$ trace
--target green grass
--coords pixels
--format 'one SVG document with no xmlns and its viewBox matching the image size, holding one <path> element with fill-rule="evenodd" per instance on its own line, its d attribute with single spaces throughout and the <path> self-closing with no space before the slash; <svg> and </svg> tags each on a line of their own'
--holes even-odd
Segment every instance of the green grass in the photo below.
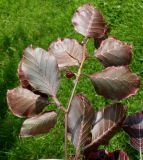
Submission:
<svg viewBox="0 0 143 160">
<path fill-rule="evenodd" d="M 66 37 L 78 39 L 80 41 L 82 40 L 82 36 L 75 32 L 71 23 L 71 19 L 76 9 L 81 5 L 87 3 L 91 3 L 99 8 L 102 12 L 112 29 L 110 35 L 114 36 L 121 40 L 128 42 L 134 46 L 134 51 L 133 60 L 131 66 L 133 71 L 139 74 L 143 79 L 143 15 L 142 17 L 143 9 L 143 0 L 109 0 L 107 1 L 101 0 L 29 0 L 0 0 L 0 160 L 35 160 L 39 158 L 62 158 L 64 154 L 64 144 L 63 115 L 59 114 L 59 120 L 55 128 L 45 135 L 32 138 L 22 139 L 18 138 L 19 131 L 23 120 L 13 116 L 8 109 L 6 101 L 6 91 L 19 85 L 19 81 L 17 75 L 17 67 L 22 55 L 23 49 L 30 44 L 33 44 L 33 46 L 47 49 L 50 43 L 60 37 Z M 110 140 L 110 144 L 106 148 L 112 151 L 115 149 L 122 149 L 127 152 L 130 157 L 134 160 L 139 160 L 138 152 L 130 147 L 127 135 L 122 132 L 120 132 Z M 95 94 L 89 80 L 81 78 L 81 82 L 77 88 L 77 92 L 84 92 L 89 98 L 93 104 L 96 110 L 109 103 L 110 102 Z M 143 102 L 142 98 L 143 92 L 141 84 L 141 88 L 137 95 L 128 99 L 123 101 L 124 104 L 128 105 L 128 113 L 130 114 L 136 111 L 140 111 L 143 107 Z M 64 105 L 66 105 L 72 86 L 72 81 L 67 82 L 66 78 L 63 76 L 60 89 L 58 93 L 58 97 Z M 102 68 L 99 62 L 91 60 L 84 65 L 84 72 L 89 73 L 93 73 L 102 69 Z M 92 55 L 94 49 L 91 41 L 88 47 L 89 47 L 89 51 Z M 71 144 L 69 151 L 71 155 L 75 152 Z"/>
</svg>

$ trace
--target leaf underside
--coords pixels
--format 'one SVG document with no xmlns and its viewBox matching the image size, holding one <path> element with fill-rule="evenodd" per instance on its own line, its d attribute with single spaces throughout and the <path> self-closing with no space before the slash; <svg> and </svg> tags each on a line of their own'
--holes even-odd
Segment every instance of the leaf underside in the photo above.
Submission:
<svg viewBox="0 0 143 160">
<path fill-rule="evenodd" d="M 74 29 L 79 33 L 86 37 L 94 37 L 99 38 L 104 36 L 105 35 L 108 28 L 105 22 L 104 18 L 101 14 L 95 7 L 90 4 L 86 4 L 78 8 L 72 19 L 72 22 L 74 26 Z"/>
<path fill-rule="evenodd" d="M 25 49 L 23 58 L 22 69 L 26 78 L 33 87 L 37 90 L 48 95 L 55 96 L 56 94 L 59 83 L 59 72 L 57 63 L 55 57 L 44 50 L 40 48 L 33 49 L 32 46 L 30 46 Z"/>
<path fill-rule="evenodd" d="M 140 83 L 140 78 L 135 74 L 131 72 L 127 66 L 122 66 L 116 67 L 112 66 L 107 68 L 101 72 L 100 73 L 96 73 L 90 76 L 96 92 L 98 92 L 96 93 L 103 96 L 106 98 L 114 100 L 120 100 L 136 94 L 139 89 Z"/>
<path fill-rule="evenodd" d="M 30 118 L 26 119 L 23 123 L 20 133 L 20 136 L 23 137 L 29 137 L 34 136 L 45 133 L 49 132 L 51 128 L 53 128 L 55 126 L 57 119 L 57 113 L 54 111 L 48 111 L 50 112 L 46 112 L 40 115 Z"/>
</svg>

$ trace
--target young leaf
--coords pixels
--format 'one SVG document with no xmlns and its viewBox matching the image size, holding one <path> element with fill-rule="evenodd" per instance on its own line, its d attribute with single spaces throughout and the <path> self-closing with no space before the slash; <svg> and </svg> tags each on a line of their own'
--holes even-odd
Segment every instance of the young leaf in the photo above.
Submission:
<svg viewBox="0 0 143 160">
<path fill-rule="evenodd" d="M 79 33 L 86 37 L 94 37 L 98 38 L 103 37 L 106 33 L 108 27 L 107 26 L 105 22 L 104 18 L 101 14 L 95 7 L 90 4 L 86 4 L 78 8 L 72 19 L 72 22 L 74 26 L 74 29 Z"/>
<path fill-rule="evenodd" d="M 128 156 L 127 155 L 124 151 L 118 150 L 117 150 L 113 152 L 109 152 L 106 150 L 97 150 L 99 151 L 94 151 L 87 153 L 86 158 L 88 160 L 129 160 Z"/>
<path fill-rule="evenodd" d="M 41 115 L 36 116 L 25 120 L 22 126 L 20 134 L 21 137 L 28 137 L 37 135 L 41 134 L 46 133 L 52 128 L 55 126 L 57 119 L 57 113 L 54 111 L 48 111 L 50 112 L 46 112 Z"/>
<path fill-rule="evenodd" d="M 52 54 L 56 57 L 58 64 L 59 68 L 61 69 L 68 66 L 79 66 L 82 60 L 83 56 L 83 47 L 77 40 L 66 38 L 62 39 L 58 39 L 55 43 L 54 41 L 50 46 L 48 50 L 48 52 Z"/>
<path fill-rule="evenodd" d="M 13 114 L 19 117 L 31 117 L 36 115 L 40 113 L 47 104 L 48 106 L 48 102 L 47 98 L 43 97 L 42 97 L 39 95 L 37 95 L 30 91 L 21 87 L 18 87 L 7 91 L 7 100 L 9 107 Z"/>
<path fill-rule="evenodd" d="M 43 93 L 48 94 L 55 97 L 59 83 L 59 72 L 57 63 L 55 57 L 44 50 L 40 48 L 33 49 L 32 46 L 30 46 L 25 49 L 24 54 L 22 66 L 22 69 L 26 78 L 33 87 L 37 90 Z"/>
<path fill-rule="evenodd" d="M 92 130 L 91 131 L 92 135 L 92 139 L 91 143 L 87 145 L 84 149 L 84 152 L 88 152 L 88 151 L 97 149 L 99 145 L 107 144 L 108 140 L 111 138 L 115 131 L 119 128 L 126 116 L 126 113 L 127 107 L 126 107 L 119 103 L 115 104 L 113 104 L 109 106 L 103 108 L 99 111 L 95 113 L 95 116 Z"/>
<path fill-rule="evenodd" d="M 138 76 L 130 71 L 128 67 L 126 66 L 115 67 L 113 66 L 114 67 L 109 67 L 99 73 L 96 73 L 90 76 L 91 79 L 97 94 L 104 96 L 106 98 L 114 100 L 120 100 L 124 98 L 126 98 L 130 96 L 135 95 L 139 88 L 140 84 L 140 80 Z"/>
<path fill-rule="evenodd" d="M 72 72 L 67 70 L 65 75 L 66 75 L 67 78 L 71 78 L 75 76 L 75 73 Z"/>
<path fill-rule="evenodd" d="M 91 136 L 90 132 L 91 130 L 92 124 L 94 117 L 94 110 L 87 98 L 81 94 L 80 95 L 74 96 L 74 97 L 71 103 L 70 109 L 68 115 L 68 130 L 70 135 L 71 133 L 72 142 L 75 146 L 76 147 L 76 151 L 79 152 L 80 149 L 91 141 Z"/>
<path fill-rule="evenodd" d="M 130 142 L 131 146 L 140 152 L 143 152 L 143 110 L 142 112 L 138 112 L 128 117 L 125 122 L 123 126 L 123 129 L 127 132 L 130 137 Z"/>
<path fill-rule="evenodd" d="M 103 41 L 102 42 L 99 49 L 95 51 L 95 55 L 101 62 L 105 67 L 112 66 L 116 66 L 127 65 L 131 62 L 132 54 L 132 47 L 126 43 L 125 43 L 114 38 L 109 38 Z"/>
</svg>

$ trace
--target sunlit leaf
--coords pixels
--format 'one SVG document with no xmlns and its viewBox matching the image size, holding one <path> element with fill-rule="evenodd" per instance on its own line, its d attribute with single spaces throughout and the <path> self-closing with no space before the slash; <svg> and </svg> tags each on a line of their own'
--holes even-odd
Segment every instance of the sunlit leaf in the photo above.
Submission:
<svg viewBox="0 0 143 160">
<path fill-rule="evenodd" d="M 81 62 L 83 57 L 83 47 L 77 40 L 66 38 L 62 39 L 58 39 L 55 43 L 54 41 L 50 46 L 48 50 L 49 53 L 54 55 L 56 57 L 58 64 L 59 68 L 61 69 L 68 66 L 76 66 L 80 65 Z"/>
<path fill-rule="evenodd" d="M 99 49 L 95 51 L 95 55 L 101 62 L 105 67 L 112 66 L 116 66 L 127 65 L 131 62 L 132 54 L 132 47 L 126 43 L 125 43 L 114 38 L 109 38 L 103 41 L 102 42 Z"/>
<path fill-rule="evenodd" d="M 138 112 L 128 117 L 125 122 L 123 127 L 125 131 L 129 134 L 130 140 L 130 142 L 131 146 L 140 152 L 143 152 L 143 110 L 142 112 Z"/>
<path fill-rule="evenodd" d="M 13 114 L 19 117 L 31 117 L 36 115 L 40 113 L 47 104 L 48 106 L 48 102 L 47 98 L 43 97 L 42 97 L 39 95 L 37 95 L 27 89 L 25 89 L 21 87 L 18 87 L 7 91 L 7 100 L 9 107 Z"/>
<path fill-rule="evenodd" d="M 108 28 L 105 22 L 104 18 L 101 14 L 95 7 L 90 4 L 86 4 L 78 8 L 72 19 L 72 22 L 74 26 L 74 29 L 79 33 L 86 37 L 98 37 L 96 38 L 103 37 L 105 35 L 108 29 Z"/>
<path fill-rule="evenodd" d="M 26 78 L 33 87 L 37 90 L 43 93 L 48 94 L 55 97 L 59 83 L 59 72 L 57 63 L 55 57 L 44 50 L 40 48 L 33 49 L 32 46 L 30 46 L 25 49 L 23 58 L 22 69 Z"/>
<path fill-rule="evenodd" d="M 118 128 L 119 128 L 126 116 L 126 113 L 127 107 L 126 107 L 119 103 L 115 104 L 113 104 L 109 106 L 103 108 L 99 111 L 95 113 L 95 116 L 92 130 L 91 131 L 92 135 L 92 139 L 91 143 L 87 145 L 84 149 L 85 152 L 88 152 L 89 150 L 93 150 L 97 149 L 99 145 L 103 145 L 108 143 L 109 140 L 113 135 Z"/>
<path fill-rule="evenodd" d="M 54 111 L 49 111 L 51 112 L 46 112 L 40 115 L 30 118 L 25 120 L 22 126 L 20 134 L 21 137 L 28 137 L 37 135 L 49 132 L 49 130 L 55 126 L 57 119 L 57 113 Z"/>
<path fill-rule="evenodd" d="M 92 124 L 94 117 L 94 110 L 90 103 L 85 96 L 81 95 L 74 96 L 74 97 L 71 103 L 70 109 L 68 115 L 68 130 L 71 135 L 71 138 L 72 142 L 75 146 L 77 151 L 87 144 L 91 141 L 91 135 L 90 131 L 91 131 Z"/>
<path fill-rule="evenodd" d="M 115 67 L 113 66 L 114 67 L 109 67 L 99 73 L 96 73 L 90 76 L 96 92 L 98 92 L 96 93 L 103 96 L 106 98 L 114 100 L 120 100 L 136 94 L 139 88 L 140 84 L 140 80 L 138 76 L 130 71 L 128 67 L 126 66 Z"/>
</svg>

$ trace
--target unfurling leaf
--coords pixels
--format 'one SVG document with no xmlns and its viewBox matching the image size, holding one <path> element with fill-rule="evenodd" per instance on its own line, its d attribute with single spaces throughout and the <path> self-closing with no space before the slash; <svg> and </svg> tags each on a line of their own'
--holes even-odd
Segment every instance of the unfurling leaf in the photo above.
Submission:
<svg viewBox="0 0 143 160">
<path fill-rule="evenodd" d="M 128 134 L 130 138 L 130 142 L 131 146 L 140 152 L 143 152 L 143 112 L 138 112 L 128 117 L 127 118 L 123 126 L 123 128 Z"/>
<path fill-rule="evenodd" d="M 115 67 L 113 66 L 114 67 L 109 67 L 102 71 L 102 72 L 94 74 L 90 76 L 91 79 L 95 89 L 97 93 L 98 94 L 103 96 L 106 98 L 114 100 L 120 100 L 124 98 L 126 98 L 130 96 L 135 95 L 139 88 L 140 84 L 140 80 L 138 76 L 130 71 L 128 67 L 126 66 Z"/>
<path fill-rule="evenodd" d="M 19 117 L 31 117 L 36 115 L 40 113 L 47 104 L 48 106 L 48 103 L 47 98 L 43 97 L 42 97 L 39 95 L 37 95 L 30 91 L 21 87 L 18 87 L 7 91 L 7 100 L 9 107 L 13 114 Z"/>
<path fill-rule="evenodd" d="M 128 156 L 127 155 L 124 151 L 118 150 L 117 150 L 113 152 L 109 152 L 106 150 L 97 150 L 99 151 L 94 151 L 87 153 L 86 158 L 86 160 L 129 160 Z"/>
<path fill-rule="evenodd" d="M 109 38 L 105 40 L 101 43 L 101 44 L 99 49 L 95 51 L 95 55 L 101 62 L 105 67 L 112 66 L 118 66 L 127 65 L 131 62 L 132 54 L 132 47 L 126 43 L 125 43 L 114 38 Z"/>
<path fill-rule="evenodd" d="M 41 134 L 46 133 L 52 128 L 55 126 L 57 119 L 57 113 L 54 111 L 48 111 L 50 112 L 46 112 L 40 115 L 30 118 L 25 120 L 22 126 L 20 134 L 21 137 L 28 137 L 35 136 Z"/>
<path fill-rule="evenodd" d="M 33 87 L 37 90 L 43 93 L 48 94 L 55 97 L 59 83 L 59 72 L 57 63 L 55 57 L 44 50 L 40 48 L 33 49 L 32 46 L 30 46 L 25 49 L 23 58 L 22 69 L 26 78 Z"/>
<path fill-rule="evenodd" d="M 84 149 L 84 151 L 85 153 L 91 150 L 93 150 L 97 149 L 99 145 L 105 145 L 113 135 L 114 133 L 120 126 L 124 120 L 126 116 L 126 113 L 127 107 L 126 107 L 119 103 L 115 104 L 113 104 L 109 106 L 103 108 L 99 111 L 95 113 L 95 119 L 94 117 L 93 127 L 91 131 L 92 135 L 92 139 L 91 143 L 87 145 Z"/>
<path fill-rule="evenodd" d="M 75 76 L 76 75 L 72 72 L 67 70 L 66 72 L 66 76 L 67 78 L 71 78 Z"/>
<path fill-rule="evenodd" d="M 72 142 L 75 146 L 76 147 L 76 151 L 79 152 L 82 147 L 83 147 L 91 141 L 91 135 L 90 131 L 91 131 L 92 124 L 94 117 L 94 110 L 90 103 L 85 96 L 81 95 L 74 96 L 74 97 L 71 103 L 70 109 L 68 115 L 68 130 L 70 135 L 71 133 L 71 138 Z"/>
<path fill-rule="evenodd" d="M 82 61 L 83 55 L 83 49 L 84 49 L 82 45 L 81 44 L 80 45 L 78 41 L 74 39 L 65 38 L 63 39 L 59 39 L 55 42 L 53 42 L 50 46 L 48 50 L 49 53 L 54 55 L 56 57 L 59 68 L 61 69 L 68 66 L 79 66 Z"/>
<path fill-rule="evenodd" d="M 72 22 L 74 26 L 74 29 L 79 33 L 86 37 L 94 37 L 98 38 L 103 37 L 106 33 L 108 29 L 108 28 L 105 22 L 104 18 L 101 14 L 95 7 L 90 4 L 86 4 L 78 8 L 72 19 Z"/>
</svg>

